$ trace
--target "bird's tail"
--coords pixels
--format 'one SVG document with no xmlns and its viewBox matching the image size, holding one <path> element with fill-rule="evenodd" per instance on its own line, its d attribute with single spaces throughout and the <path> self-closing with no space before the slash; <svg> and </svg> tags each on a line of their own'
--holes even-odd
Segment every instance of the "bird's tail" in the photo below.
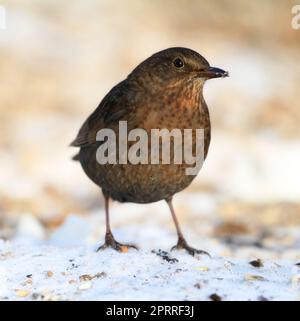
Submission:
<svg viewBox="0 0 300 321">
<path fill-rule="evenodd" d="M 73 162 L 74 161 L 79 161 L 79 153 L 77 154 L 72 157 Z"/>
</svg>

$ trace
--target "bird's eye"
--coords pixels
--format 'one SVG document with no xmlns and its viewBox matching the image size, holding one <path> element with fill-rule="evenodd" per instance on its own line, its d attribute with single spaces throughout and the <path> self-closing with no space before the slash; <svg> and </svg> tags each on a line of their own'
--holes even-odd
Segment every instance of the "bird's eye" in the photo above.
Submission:
<svg viewBox="0 0 300 321">
<path fill-rule="evenodd" d="M 184 63 L 182 59 L 181 58 L 177 58 L 173 61 L 173 65 L 177 68 L 181 68 L 184 67 Z"/>
</svg>

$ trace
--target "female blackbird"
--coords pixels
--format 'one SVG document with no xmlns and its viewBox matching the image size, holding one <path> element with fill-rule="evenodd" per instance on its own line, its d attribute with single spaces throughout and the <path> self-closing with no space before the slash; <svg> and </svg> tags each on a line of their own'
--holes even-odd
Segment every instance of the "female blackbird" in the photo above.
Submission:
<svg viewBox="0 0 300 321">
<path fill-rule="evenodd" d="M 204 160 L 207 154 L 210 142 L 210 122 L 208 109 L 203 97 L 203 85 L 208 79 L 228 76 L 228 73 L 221 69 L 211 67 L 205 58 L 191 49 L 178 47 L 167 49 L 154 54 L 135 68 L 127 78 L 115 86 L 104 98 L 96 109 L 83 124 L 76 138 L 71 145 L 81 148 L 78 154 L 73 159 L 79 160 L 83 169 L 89 178 L 101 188 L 105 199 L 106 225 L 105 243 L 99 249 L 110 247 L 119 251 L 123 251 L 130 247 L 137 248 L 133 245 L 123 245 L 115 240 L 110 228 L 108 204 L 109 198 L 122 202 L 149 203 L 164 200 L 168 203 L 176 228 L 179 242 L 171 249 L 184 249 L 191 255 L 209 253 L 190 247 L 183 236 L 172 205 L 172 196 L 187 187 L 197 175 L 187 175 L 185 170 L 188 166 L 184 161 L 180 164 L 175 163 L 173 153 L 169 164 L 162 163 L 156 164 L 121 162 L 114 164 L 97 162 L 97 150 L 104 142 L 97 139 L 98 131 L 105 128 L 113 130 L 117 138 L 119 131 L 119 121 L 126 121 L 128 130 L 140 128 L 150 134 L 152 129 L 178 129 L 182 130 L 187 129 L 202 129 L 204 133 Z M 194 151 L 197 143 L 193 140 L 191 144 Z M 147 144 L 147 148 L 151 153 L 151 144 Z M 128 142 L 128 147 L 133 145 Z"/>
</svg>

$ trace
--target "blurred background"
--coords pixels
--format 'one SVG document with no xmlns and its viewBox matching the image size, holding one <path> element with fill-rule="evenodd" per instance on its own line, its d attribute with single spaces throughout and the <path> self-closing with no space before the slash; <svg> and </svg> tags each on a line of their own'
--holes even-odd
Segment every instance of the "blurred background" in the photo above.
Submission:
<svg viewBox="0 0 300 321">
<path fill-rule="evenodd" d="M 299 103 L 300 65 L 300 31 L 291 27 L 293 1 L 200 0 L 196 1 L 146 0 L 84 0 L 67 1 L 49 0 L 10 0 L 0 2 L 6 13 L 6 29 L 0 30 L 0 65 L 1 75 L 0 100 L 0 238 L 28 242 L 47 242 L 68 246 L 99 243 L 104 234 L 103 200 L 99 189 L 85 176 L 79 164 L 70 160 L 77 151 L 67 145 L 74 139 L 80 126 L 112 86 L 126 77 L 135 66 L 155 52 L 173 46 L 184 46 L 198 51 L 213 65 L 230 71 L 230 79 L 208 81 L 204 94 L 210 110 L 213 130 L 210 151 L 204 167 L 194 183 L 186 190 L 175 197 L 175 205 L 188 239 L 198 246 L 217 254 L 232 256 L 299 257 L 300 251 L 300 169 L 300 108 Z M 175 231 L 167 207 L 162 203 L 143 205 L 112 203 L 112 224 L 116 234 L 120 239 L 139 240 L 141 247 L 175 245 Z"/>
</svg>

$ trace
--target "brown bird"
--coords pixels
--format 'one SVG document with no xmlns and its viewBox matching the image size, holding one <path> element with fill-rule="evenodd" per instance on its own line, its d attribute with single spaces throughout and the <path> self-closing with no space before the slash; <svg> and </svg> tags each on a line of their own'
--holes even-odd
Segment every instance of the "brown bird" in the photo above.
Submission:
<svg viewBox="0 0 300 321">
<path fill-rule="evenodd" d="M 190 247 L 187 243 L 182 233 L 172 205 L 172 196 L 189 186 L 196 175 L 187 175 L 185 170 L 189 165 L 184 162 L 180 164 L 174 163 L 174 155 L 172 155 L 170 164 L 133 163 L 100 164 L 96 156 L 98 148 L 103 142 L 96 139 L 98 131 L 105 128 L 112 129 L 118 138 L 119 128 L 119 121 L 127 121 L 128 131 L 139 128 L 144 130 L 150 135 L 151 129 L 181 129 L 204 130 L 204 160 L 206 157 L 210 142 L 210 121 L 208 109 L 203 97 L 203 87 L 206 80 L 213 78 L 226 77 L 228 73 L 221 69 L 210 66 L 206 59 L 196 52 L 190 49 L 178 47 L 164 50 L 153 55 L 136 67 L 127 78 L 115 86 L 103 99 L 97 108 L 84 123 L 79 131 L 77 138 L 72 142 L 72 146 L 80 147 L 79 154 L 73 158 L 79 160 L 83 169 L 89 178 L 101 188 L 105 199 L 106 227 L 105 243 L 99 249 L 110 247 L 121 252 L 129 247 L 137 248 L 133 245 L 120 243 L 115 240 L 111 231 L 109 219 L 109 198 L 121 202 L 148 203 L 164 200 L 168 203 L 175 225 L 178 237 L 178 243 L 171 249 L 184 249 L 191 255 L 209 253 Z M 195 151 L 196 143 L 193 138 L 192 145 L 193 151 Z M 151 148 L 151 142 L 147 147 L 150 154 Z M 119 141 L 117 137 L 117 147 Z M 128 147 L 132 146 L 132 141 Z"/>
</svg>

